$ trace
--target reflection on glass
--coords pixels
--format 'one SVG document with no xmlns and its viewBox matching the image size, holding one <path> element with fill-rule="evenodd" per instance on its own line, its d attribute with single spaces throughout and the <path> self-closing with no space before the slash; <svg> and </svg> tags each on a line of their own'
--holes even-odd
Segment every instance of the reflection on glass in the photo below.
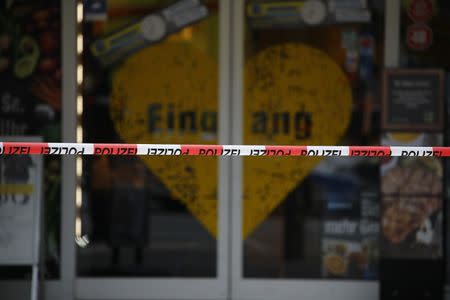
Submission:
<svg viewBox="0 0 450 300">
<path fill-rule="evenodd" d="M 246 4 L 244 111 L 244 144 L 332 145 L 366 145 L 379 144 L 379 68 L 382 64 L 383 19 L 384 7 L 381 1 L 368 1 L 368 5 L 358 4 L 352 8 L 336 6 L 306 5 L 249 0 Z M 244 158 L 243 221 L 244 277 L 263 278 L 307 278 L 376 279 L 379 253 L 379 160 L 367 158 Z"/>
<path fill-rule="evenodd" d="M 217 1 L 139 1 L 126 3 L 110 1 L 108 5 L 108 21 L 85 22 L 84 26 L 86 54 L 83 127 L 86 141 L 161 144 L 217 144 L 217 75 Z M 100 157 L 84 158 L 82 229 L 85 239 L 78 250 L 78 275 L 85 276 L 216 277 L 217 209 L 217 158 L 144 156 L 140 157 Z"/>
</svg>

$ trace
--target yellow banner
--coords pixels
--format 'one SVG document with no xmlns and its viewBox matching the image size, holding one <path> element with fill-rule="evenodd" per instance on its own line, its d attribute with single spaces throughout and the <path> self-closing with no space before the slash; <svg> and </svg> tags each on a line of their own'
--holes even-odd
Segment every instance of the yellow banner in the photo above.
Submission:
<svg viewBox="0 0 450 300">
<path fill-rule="evenodd" d="M 31 195 L 33 192 L 34 186 L 31 184 L 0 184 L 0 195 L 10 195 L 14 194 Z"/>
</svg>

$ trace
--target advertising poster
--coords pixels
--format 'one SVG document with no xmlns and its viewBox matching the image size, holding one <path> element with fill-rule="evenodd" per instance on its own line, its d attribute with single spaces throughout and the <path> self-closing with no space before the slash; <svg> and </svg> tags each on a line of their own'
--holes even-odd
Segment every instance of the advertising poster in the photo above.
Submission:
<svg viewBox="0 0 450 300">
<path fill-rule="evenodd" d="M 416 157 L 411 153 L 410 157 L 391 157 L 384 160 L 381 166 L 381 182 L 382 208 L 381 224 L 383 257 L 394 259 L 442 259 L 443 228 L 443 163 L 441 159 L 433 157 Z M 383 103 L 383 127 L 385 131 L 382 140 L 383 145 L 400 146 L 443 146 L 444 111 L 444 74 L 442 70 L 432 69 L 393 69 L 385 72 L 384 76 Z"/>
<path fill-rule="evenodd" d="M 38 262 L 38 249 L 37 236 L 40 232 L 41 224 L 40 216 L 41 204 L 42 178 L 42 157 L 35 155 L 9 155 L 5 156 L 0 156 L 0 265 L 30 265 Z M 27 141 L 36 140 L 30 137 Z M 1 137 L 2 141 L 6 137 Z"/>
<path fill-rule="evenodd" d="M 361 184 L 360 179 L 356 174 L 349 169 L 346 174 L 353 173 L 351 176 L 321 176 L 313 175 L 315 185 L 314 194 L 320 194 L 320 199 L 323 203 L 322 248 L 322 277 L 327 278 L 339 278 L 372 279 L 377 278 L 378 274 L 379 244 L 379 195 L 375 185 Z"/>
<path fill-rule="evenodd" d="M 381 229 L 383 257 L 401 259 L 438 259 L 442 257 L 443 230 L 443 164 L 441 159 L 428 157 L 392 157 L 384 161 L 381 167 L 381 182 L 382 204 Z M 442 141 L 442 134 L 406 133 L 386 133 L 382 141 L 386 145 L 406 144 L 413 146 L 440 145 Z"/>
<path fill-rule="evenodd" d="M 61 54 L 60 37 L 61 33 L 60 12 L 60 1 L 3 1 L 0 5 L 0 76 L 2 84 L 0 88 L 0 135 L 43 134 L 53 142 L 59 139 L 61 104 Z"/>
<path fill-rule="evenodd" d="M 32 1 L 14 0 L 0 1 L 0 136 L 11 136 L 38 135 L 48 142 L 59 142 L 61 138 L 61 117 L 62 97 L 61 84 L 62 76 L 61 53 L 61 0 L 36 0 Z M 61 158 L 48 156 L 44 158 L 44 199 L 47 216 L 45 221 L 47 245 L 47 269 L 50 277 L 57 277 L 59 273 L 60 205 Z"/>
</svg>

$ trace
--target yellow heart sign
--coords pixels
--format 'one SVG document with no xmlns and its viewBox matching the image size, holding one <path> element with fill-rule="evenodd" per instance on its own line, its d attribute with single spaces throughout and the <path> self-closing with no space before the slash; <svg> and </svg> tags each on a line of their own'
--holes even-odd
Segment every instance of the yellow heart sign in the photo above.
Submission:
<svg viewBox="0 0 450 300">
<path fill-rule="evenodd" d="M 145 49 L 129 57 L 117 71 L 113 79 L 113 88 L 111 97 L 110 114 L 118 134 L 126 143 L 199 144 L 217 144 L 218 77 L 216 64 L 212 59 L 188 43 L 168 41 Z M 217 234 L 217 158 L 211 157 L 141 157 L 149 169 L 160 178 L 176 199 L 182 202 L 213 236 Z"/>
<path fill-rule="evenodd" d="M 217 112 L 218 108 L 217 65 L 212 59 L 191 45 L 180 42 L 167 41 L 158 45 L 147 48 L 129 57 L 114 75 L 110 111 L 117 132 L 126 143 L 217 144 Z M 337 143 L 347 128 L 350 119 L 351 105 L 351 92 L 345 76 L 337 65 L 324 52 L 299 44 L 286 44 L 268 48 L 249 60 L 245 69 L 244 132 L 245 144 L 313 144 L 332 145 Z M 142 156 L 146 165 L 208 230 L 214 237 L 217 233 L 217 157 L 152 157 Z M 247 158 L 244 163 L 244 218 L 243 237 L 247 237 L 312 169 L 319 159 L 311 158 L 259 158 Z"/>
<path fill-rule="evenodd" d="M 336 145 L 341 139 L 349 124 L 352 108 L 351 91 L 347 78 L 338 65 L 322 51 L 297 43 L 288 43 L 267 48 L 249 60 L 245 69 L 244 130 L 244 143 L 249 144 L 322 145 Z M 247 237 L 283 200 L 312 170 L 321 158 L 257 158 L 249 157 L 244 160 L 244 180 L 243 205 L 244 211 L 243 236 Z"/>
</svg>

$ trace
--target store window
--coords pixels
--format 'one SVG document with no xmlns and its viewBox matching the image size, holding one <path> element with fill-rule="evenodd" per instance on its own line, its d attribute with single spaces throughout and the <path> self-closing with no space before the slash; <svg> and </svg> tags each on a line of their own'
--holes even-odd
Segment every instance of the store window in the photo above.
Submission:
<svg viewBox="0 0 450 300">
<path fill-rule="evenodd" d="M 61 142 L 62 117 L 61 115 L 62 101 L 61 24 L 61 0 L 37 0 L 35 1 L 1 1 L 0 6 L 0 136 L 37 136 L 47 142 Z M 49 279 L 58 279 L 60 275 L 60 235 L 61 213 L 61 158 L 56 156 L 44 156 L 43 189 L 44 234 L 43 238 L 45 262 L 43 276 Z M 0 279 L 28 279 L 31 275 L 31 267 L 2 267 L 0 269 Z M 8 220 L 3 216 L 0 226 L 0 243 L 8 243 L 8 234 L 15 232 L 16 228 L 8 229 Z M 5 158 L 0 158 L 0 169 L 5 170 L 7 164 Z M 2 171 L 0 185 L 4 184 L 6 174 Z M 5 205 L 8 197 L 0 197 Z M 0 193 L 6 193 L 3 186 Z"/>
<path fill-rule="evenodd" d="M 85 142 L 169 144 L 218 144 L 218 1 L 110 1 L 102 9 L 85 6 L 84 39 L 84 110 L 82 123 Z M 217 273 L 217 187 L 219 183 L 217 176 L 218 158 L 173 157 L 167 156 L 117 157 L 99 156 L 83 158 L 82 204 L 77 215 L 81 225 L 77 230 L 77 276 L 102 277 L 124 276 L 167 277 L 215 277 Z"/>
<path fill-rule="evenodd" d="M 450 50 L 450 41 L 448 37 L 448 29 L 450 25 L 450 2 L 443 0 L 431 0 L 427 1 L 415 1 L 418 3 L 403 1 L 401 8 L 400 65 L 402 68 L 431 69 L 442 71 L 444 75 L 443 81 L 445 100 L 444 106 L 447 110 L 445 117 L 445 127 L 434 136 L 447 147 L 449 143 L 449 101 L 449 80 L 450 62 L 448 54 Z M 448 206 L 444 205 L 444 201 L 447 201 L 450 195 L 448 187 L 450 182 L 448 174 L 449 166 L 449 160 L 433 162 L 442 170 L 446 169 L 446 174 L 440 176 L 443 181 L 439 191 L 441 195 L 439 203 L 434 212 L 429 219 L 429 227 L 436 236 L 430 244 L 434 247 L 425 252 L 415 254 L 420 258 L 430 261 L 438 261 L 445 256 L 443 252 L 444 246 L 442 245 L 443 241 L 447 241 L 447 254 L 449 237 L 443 238 L 444 232 L 449 232 L 442 227 L 446 224 L 447 228 L 450 223 L 443 220 L 444 216 L 444 209 L 447 207 L 447 211 L 446 216 L 448 216 Z M 450 265 L 447 259 L 446 274 L 447 272 L 446 281 L 449 282 L 449 275 Z M 429 230 L 424 232 L 429 234 Z"/>
<path fill-rule="evenodd" d="M 384 21 L 384 1 L 308 1 L 288 2 L 248 0 L 246 4 L 244 90 L 244 144 L 329 145 L 376 145 L 380 143 L 380 81 L 383 61 Z M 373 280 L 378 278 L 380 197 L 379 192 L 380 159 L 362 158 L 248 158 L 244 158 L 243 215 L 243 276 L 247 278 L 312 278 Z"/>
</svg>

